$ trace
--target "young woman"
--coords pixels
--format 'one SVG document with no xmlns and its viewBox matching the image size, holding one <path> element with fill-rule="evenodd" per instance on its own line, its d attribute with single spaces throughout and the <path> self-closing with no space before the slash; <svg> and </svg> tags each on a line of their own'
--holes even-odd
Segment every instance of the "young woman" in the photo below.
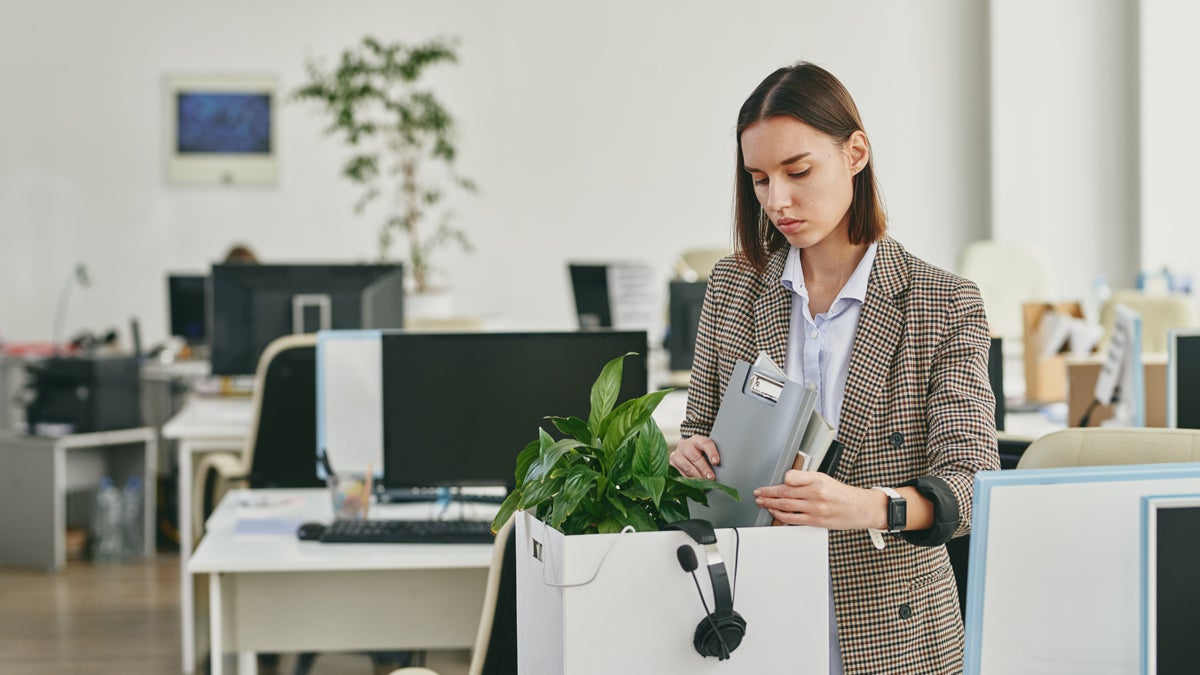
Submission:
<svg viewBox="0 0 1200 675">
<path fill-rule="evenodd" d="M 720 449 L 707 437 L 736 360 L 752 361 L 764 350 L 796 381 L 819 390 L 817 409 L 833 424 L 846 450 L 834 475 L 789 470 L 781 484 L 761 487 L 750 497 L 785 523 L 829 528 L 832 599 L 837 621 L 831 615 L 831 673 L 948 673 L 962 671 L 963 630 L 954 577 L 943 543 L 969 531 L 974 472 L 999 468 L 994 421 L 994 401 L 986 373 L 990 332 L 977 286 L 917 259 L 886 234 L 886 222 L 871 163 L 871 148 L 852 97 L 834 76 L 813 64 L 801 63 L 772 72 L 752 93 L 739 112 L 735 219 L 736 253 L 719 262 L 711 274 L 700 322 L 682 439 L 670 461 L 684 476 L 720 477 Z"/>
</svg>

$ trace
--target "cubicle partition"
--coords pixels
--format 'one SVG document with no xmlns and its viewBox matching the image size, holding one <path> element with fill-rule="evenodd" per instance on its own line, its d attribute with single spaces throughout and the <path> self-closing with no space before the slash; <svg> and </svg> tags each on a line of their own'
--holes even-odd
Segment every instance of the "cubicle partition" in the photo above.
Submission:
<svg viewBox="0 0 1200 675">
<path fill-rule="evenodd" d="M 1200 463 L 1187 463 L 989 472 L 979 473 L 976 478 L 968 586 L 966 674 L 1013 673 L 1068 675 L 1112 675 L 1138 672 L 1143 619 L 1143 497 L 1200 493 Z"/>
</svg>

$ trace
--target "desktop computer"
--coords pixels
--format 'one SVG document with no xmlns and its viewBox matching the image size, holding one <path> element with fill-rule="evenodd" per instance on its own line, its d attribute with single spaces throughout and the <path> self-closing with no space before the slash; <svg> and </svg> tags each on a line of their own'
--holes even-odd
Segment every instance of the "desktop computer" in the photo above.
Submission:
<svg viewBox="0 0 1200 675">
<path fill-rule="evenodd" d="M 1200 429 L 1200 329 L 1175 329 L 1169 332 L 1168 342 L 1167 385 L 1168 389 L 1167 404 L 1167 426 L 1173 428 Z"/>
<path fill-rule="evenodd" d="M 211 372 L 215 375 L 243 375 L 255 373 L 260 354 L 270 342 L 284 335 L 334 329 L 402 328 L 404 290 L 402 266 L 398 264 L 366 265 L 337 264 L 274 265 L 218 264 L 212 267 L 208 315 Z"/>
<path fill-rule="evenodd" d="M 668 294 L 668 305 L 669 325 L 665 343 L 665 347 L 669 355 L 669 368 L 673 371 L 690 371 L 694 357 L 696 337 L 707 286 L 706 281 L 688 281 L 676 280 L 669 283 Z"/>
<path fill-rule="evenodd" d="M 206 315 L 207 275 L 169 274 L 167 278 L 168 292 L 169 325 L 170 335 L 183 338 L 191 347 L 204 344 L 207 339 L 207 324 Z"/>
</svg>

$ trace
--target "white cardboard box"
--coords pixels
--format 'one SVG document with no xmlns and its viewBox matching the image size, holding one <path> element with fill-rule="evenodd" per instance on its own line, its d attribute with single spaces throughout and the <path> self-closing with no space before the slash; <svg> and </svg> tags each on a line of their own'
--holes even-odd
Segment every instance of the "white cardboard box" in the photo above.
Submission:
<svg viewBox="0 0 1200 675">
<path fill-rule="evenodd" d="M 682 531 L 566 536 L 525 512 L 516 513 L 516 546 L 519 674 L 524 675 L 569 675 L 750 673 L 767 672 L 828 673 L 829 596 L 827 531 L 815 527 L 766 527 L 717 530 L 718 546 L 734 589 L 734 608 L 747 622 L 744 640 L 726 662 L 700 656 L 691 644 L 697 625 L 707 616 L 691 574 L 682 569 L 675 552 L 682 545 L 693 545 L 700 563 L 695 575 L 710 611 L 714 606 L 704 550 Z"/>
</svg>

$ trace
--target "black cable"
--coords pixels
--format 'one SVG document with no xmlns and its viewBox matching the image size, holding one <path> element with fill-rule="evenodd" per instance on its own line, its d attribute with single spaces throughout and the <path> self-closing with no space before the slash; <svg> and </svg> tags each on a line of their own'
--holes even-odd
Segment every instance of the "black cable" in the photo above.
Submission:
<svg viewBox="0 0 1200 675">
<path fill-rule="evenodd" d="M 729 658 L 731 652 L 714 618 L 713 613 L 709 611 L 696 575 L 694 569 L 691 573 L 705 612 L 708 621 L 721 646 L 722 653 L 719 657 L 719 660 L 725 660 Z"/>
<path fill-rule="evenodd" d="M 1087 426 L 1087 423 L 1092 421 L 1092 413 L 1100 403 L 1100 399 L 1092 399 L 1092 400 L 1084 412 L 1084 416 L 1079 421 L 1079 426 Z"/>
<path fill-rule="evenodd" d="M 733 574 L 731 596 L 731 609 L 735 604 L 738 573 L 740 569 L 739 559 L 740 551 L 740 534 L 737 528 L 732 528 L 735 535 L 735 554 Z"/>
</svg>

